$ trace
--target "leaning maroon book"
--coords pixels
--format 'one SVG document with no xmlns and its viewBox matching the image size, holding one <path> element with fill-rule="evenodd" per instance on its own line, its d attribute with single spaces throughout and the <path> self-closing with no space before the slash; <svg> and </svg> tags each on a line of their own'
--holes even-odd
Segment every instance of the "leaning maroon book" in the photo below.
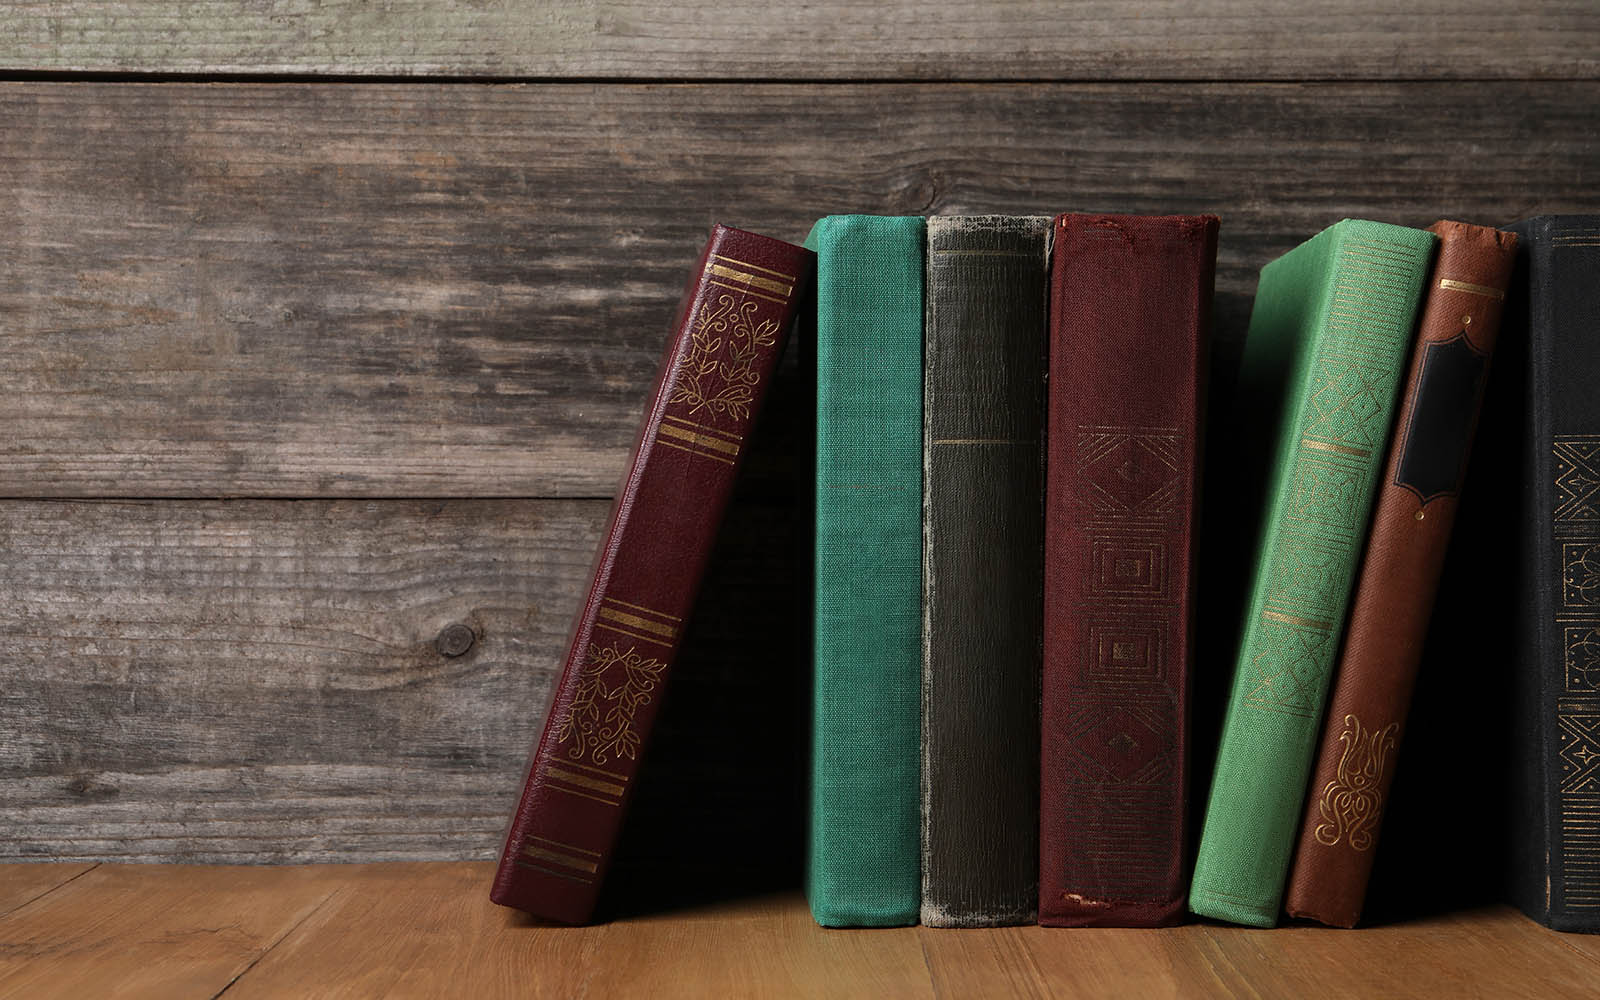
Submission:
<svg viewBox="0 0 1600 1000">
<path fill-rule="evenodd" d="M 718 224 L 690 278 L 666 354 L 595 564 L 592 583 L 575 621 L 563 669 L 507 835 L 491 891 L 492 901 L 559 922 L 584 923 L 591 917 L 632 792 L 634 780 L 758 411 L 765 398 L 795 313 L 812 279 L 816 256 L 801 247 Z"/>
<path fill-rule="evenodd" d="M 1056 220 L 1050 294 L 1040 812 L 1039 923 L 1057 926 L 1149 926 L 1175 922 L 1185 910 L 1187 711 L 1194 617 L 1195 547 L 1202 413 L 1218 224 L 1215 216 L 1063 215 Z"/>
</svg>

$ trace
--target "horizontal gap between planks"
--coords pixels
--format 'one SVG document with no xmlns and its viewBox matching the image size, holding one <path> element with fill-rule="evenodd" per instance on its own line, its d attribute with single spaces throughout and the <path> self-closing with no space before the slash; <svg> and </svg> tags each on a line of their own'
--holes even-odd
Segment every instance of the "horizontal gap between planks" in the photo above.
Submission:
<svg viewBox="0 0 1600 1000">
<path fill-rule="evenodd" d="M 855 86 L 1097 85 L 1131 87 L 1180 84 L 1257 86 L 1271 84 L 1301 84 L 1321 86 L 1392 84 L 1497 83 L 1582 83 L 1600 80 L 1600 73 L 1581 75 L 1455 77 L 1436 76 L 1286 77 L 1219 77 L 1161 76 L 1126 78 L 1090 76 L 1032 77 L 828 77 L 782 76 L 760 77 L 572 76 L 466 75 L 327 73 L 286 73 L 36 70 L 0 69 L 0 82 L 58 82 L 272 84 L 419 84 L 501 86 L 507 85 L 746 86 L 762 85 Z"/>
</svg>

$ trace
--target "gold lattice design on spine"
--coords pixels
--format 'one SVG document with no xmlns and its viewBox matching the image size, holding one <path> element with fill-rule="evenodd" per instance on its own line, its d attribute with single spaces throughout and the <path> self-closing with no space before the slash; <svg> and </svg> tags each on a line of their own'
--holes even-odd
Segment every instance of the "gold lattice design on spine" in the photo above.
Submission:
<svg viewBox="0 0 1600 1000">
<path fill-rule="evenodd" d="M 1600 910 L 1600 434 L 1572 434 L 1553 437 L 1551 453 L 1553 494 L 1550 515 L 1554 546 L 1552 568 L 1557 573 L 1553 624 L 1563 639 L 1562 680 L 1556 702 L 1551 781 L 1558 811 L 1556 836 L 1548 874 L 1552 903 L 1569 909 Z"/>
<path fill-rule="evenodd" d="M 618 646 L 601 646 L 590 644 L 587 661 L 581 670 L 575 695 L 557 725 L 555 736 L 556 746 L 567 747 L 565 756 L 577 762 L 586 758 L 595 765 L 604 765 L 614 758 L 636 759 L 641 740 L 635 723 L 637 712 L 649 704 L 666 665 L 663 661 L 642 656 L 631 646 L 624 651 Z"/>
<path fill-rule="evenodd" d="M 1317 805 L 1323 821 L 1314 830 L 1316 841 L 1326 846 L 1334 846 L 1343 842 L 1355 851 L 1366 851 L 1373 844 L 1382 810 L 1381 784 L 1388 755 L 1395 745 L 1399 725 L 1392 723 L 1380 730 L 1368 730 L 1354 714 L 1344 717 L 1344 729 L 1340 736 L 1344 748 L 1335 777 L 1324 788 Z"/>
<path fill-rule="evenodd" d="M 690 416 L 704 411 L 738 421 L 748 418 L 760 374 L 754 369 L 761 348 L 774 346 L 779 329 L 778 323 L 770 318 L 757 320 L 760 303 L 730 294 L 720 294 L 703 302 L 695 319 L 690 348 L 679 362 L 675 389 L 669 402 L 687 404 Z"/>
</svg>

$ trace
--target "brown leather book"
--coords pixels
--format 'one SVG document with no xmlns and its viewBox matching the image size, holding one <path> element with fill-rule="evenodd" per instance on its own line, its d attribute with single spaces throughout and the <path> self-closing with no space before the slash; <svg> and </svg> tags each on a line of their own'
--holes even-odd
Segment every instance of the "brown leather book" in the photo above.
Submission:
<svg viewBox="0 0 1600 1000">
<path fill-rule="evenodd" d="M 816 255 L 796 245 L 718 225 L 691 275 L 671 340 L 596 562 L 593 581 L 577 617 L 560 680 L 507 835 L 491 892 L 492 901 L 559 922 L 588 922 L 612 854 L 658 708 L 752 429 L 800 301 L 810 284 Z"/>
<path fill-rule="evenodd" d="M 1515 234 L 1443 220 L 1428 229 L 1439 237 L 1439 249 L 1427 288 L 1415 346 L 1354 597 L 1344 647 L 1336 672 L 1286 897 L 1289 915 L 1352 928 L 1360 917 L 1385 804 L 1450 535 L 1516 251 Z"/>
</svg>

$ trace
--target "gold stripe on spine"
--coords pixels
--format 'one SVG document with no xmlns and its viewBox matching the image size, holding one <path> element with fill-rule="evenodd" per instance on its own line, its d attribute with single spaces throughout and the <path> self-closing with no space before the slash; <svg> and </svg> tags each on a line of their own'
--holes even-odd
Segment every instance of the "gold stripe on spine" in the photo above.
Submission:
<svg viewBox="0 0 1600 1000">
<path fill-rule="evenodd" d="M 1459 291 L 1489 298 L 1499 301 L 1504 300 L 1504 292 L 1499 289 L 1458 280 L 1446 278 L 1440 278 L 1437 286 L 1442 289 Z"/>
<path fill-rule="evenodd" d="M 560 785 L 553 784 L 549 786 L 552 790 L 583 798 L 603 804 L 615 807 L 619 805 L 619 801 L 599 797 L 588 793 L 565 787 Z"/>
<path fill-rule="evenodd" d="M 713 263 L 708 266 L 709 273 L 786 297 L 793 293 L 793 285 L 758 276 L 744 271 Z"/>
<path fill-rule="evenodd" d="M 707 458 L 731 466 L 736 465 L 734 461 L 712 453 L 676 444 L 670 441 L 664 441 L 657 437 L 656 444 L 675 449 L 699 457 Z"/>
<path fill-rule="evenodd" d="M 1303 617 L 1270 610 L 1263 610 L 1262 617 L 1267 620 L 1290 625 L 1324 631 L 1332 631 L 1332 625 L 1328 622 L 1323 620 Z"/>
<path fill-rule="evenodd" d="M 557 871 L 530 862 L 519 859 L 515 863 L 519 867 L 537 871 L 560 878 L 592 885 L 595 880 L 591 878 L 583 877 Z"/>
<path fill-rule="evenodd" d="M 622 785 L 592 777 L 588 775 L 551 766 L 548 772 L 550 777 L 574 784 L 585 788 L 619 797 L 625 789 Z"/>
<path fill-rule="evenodd" d="M 609 597 L 604 597 L 602 603 L 609 603 L 632 609 L 637 611 L 641 611 L 653 616 L 675 622 L 682 622 L 680 617 L 667 614 L 648 607 Z"/>
<path fill-rule="evenodd" d="M 658 429 L 658 433 L 732 456 L 737 456 L 741 450 L 738 445 L 722 439 L 663 422 Z"/>
<path fill-rule="evenodd" d="M 956 438 L 952 439 L 935 439 L 932 443 L 936 445 L 988 445 L 1037 444 L 1036 439 L 982 438 Z"/>
<path fill-rule="evenodd" d="M 551 850 L 532 844 L 523 846 L 522 853 L 529 857 L 554 863 L 574 870 L 587 872 L 592 874 L 597 872 L 598 867 L 595 862 Z"/>
<path fill-rule="evenodd" d="M 624 791 L 624 786 L 612 782 L 606 781 L 573 771 L 568 771 L 552 764 L 547 770 L 547 775 L 552 778 L 571 783 L 587 789 L 608 793 L 614 796 L 620 796 Z"/>
<path fill-rule="evenodd" d="M 797 280 L 795 276 L 740 260 L 721 254 L 712 254 L 713 257 L 752 271 L 756 271 L 775 276 L 791 283 Z"/>
<path fill-rule="evenodd" d="M 600 852 L 595 851 L 573 845 L 566 844 L 552 839 L 535 835 L 529 835 L 529 839 L 537 841 L 580 854 L 587 855 L 597 858 L 601 857 Z"/>
<path fill-rule="evenodd" d="M 669 640 L 676 638 L 677 629 L 644 618 L 640 616 L 617 610 L 603 605 L 598 612 L 600 618 L 658 635 Z"/>
<path fill-rule="evenodd" d="M 635 632 L 603 621 L 596 621 L 595 627 L 604 629 L 661 646 L 670 648 L 671 643 L 660 638 Z"/>
<path fill-rule="evenodd" d="M 624 782 L 629 781 L 629 776 L 624 774 L 614 772 L 569 760 L 558 761 L 562 767 L 574 767 L 593 772 Z"/>
<path fill-rule="evenodd" d="M 743 441 L 743 435 L 713 427 L 670 414 L 663 415 L 663 420 L 707 433 L 719 436 L 737 443 Z"/>
<path fill-rule="evenodd" d="M 757 292 L 747 285 L 731 284 L 708 277 L 706 280 L 707 284 L 714 285 L 742 293 L 757 298 L 783 305 L 789 304 L 787 299 L 766 294 L 762 292 Z"/>
<path fill-rule="evenodd" d="M 1370 450 L 1315 439 L 1307 437 L 1303 437 L 1300 442 L 1306 447 L 1316 450 L 1357 457 L 1364 458 L 1370 454 Z"/>
</svg>

